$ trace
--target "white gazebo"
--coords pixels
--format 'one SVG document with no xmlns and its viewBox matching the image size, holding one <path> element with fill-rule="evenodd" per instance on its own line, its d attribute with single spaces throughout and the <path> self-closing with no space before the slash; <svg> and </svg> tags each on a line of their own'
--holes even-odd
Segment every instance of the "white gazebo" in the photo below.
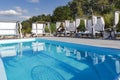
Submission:
<svg viewBox="0 0 120 80">
<path fill-rule="evenodd" d="M 36 23 L 32 23 L 32 32 L 31 30 L 32 34 L 36 35 L 34 36 L 42 35 L 46 34 L 45 29 L 46 25 L 48 27 L 49 33 L 51 36 L 50 23 L 48 22 L 34 22 Z"/>
<path fill-rule="evenodd" d="M 22 38 L 22 31 L 21 33 L 22 26 L 20 21 L 0 21 L 0 36 L 16 36 L 20 38 Z"/>
</svg>

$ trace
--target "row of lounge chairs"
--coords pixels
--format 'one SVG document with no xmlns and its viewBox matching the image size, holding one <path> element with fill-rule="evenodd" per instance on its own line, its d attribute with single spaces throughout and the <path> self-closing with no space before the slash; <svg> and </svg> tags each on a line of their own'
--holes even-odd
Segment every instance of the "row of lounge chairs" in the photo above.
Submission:
<svg viewBox="0 0 120 80">
<path fill-rule="evenodd" d="M 113 28 L 107 29 L 105 29 L 105 23 L 104 18 L 99 16 L 94 16 L 93 14 L 92 18 L 87 20 L 88 19 L 84 19 L 78 18 L 76 20 L 71 22 L 70 20 L 66 20 L 63 22 L 56 22 L 56 31 L 57 31 L 55 35 L 56 36 L 67 36 L 69 33 L 71 37 L 71 34 L 73 38 L 73 36 L 76 37 L 82 37 L 86 36 L 95 37 L 99 35 L 99 36 L 104 38 L 107 39 L 115 39 L 116 37 L 116 35 L 120 35 L 120 32 L 117 32 L 116 29 L 117 24 L 118 26 L 119 20 L 119 14 L 120 12 L 116 11 L 114 17 L 114 23 Z M 85 31 L 83 31 L 77 30 L 81 23 L 80 24 L 81 20 L 85 21 L 84 22 L 85 27 Z M 61 31 L 61 32 L 57 30 L 59 28 L 60 30 L 61 24 L 64 24 L 61 26 L 64 26 L 64 31 Z M 62 28 L 63 30 L 63 27 Z M 62 35 L 63 34 L 65 35 Z"/>
<path fill-rule="evenodd" d="M 74 21 L 70 22 L 70 20 L 65 20 L 65 22 L 56 22 L 56 28 L 60 28 L 62 23 L 63 25 L 64 23 L 63 27 L 64 25 L 64 31 L 60 31 L 62 32 L 58 31 L 56 32 L 56 36 L 59 36 L 59 34 L 64 34 L 64 36 L 67 36 L 67 34 L 71 34 L 69 35 L 76 34 L 74 36 L 82 35 L 86 35 L 95 36 L 97 34 L 99 34 L 104 31 L 105 23 L 103 17 L 92 16 L 92 19 L 88 20 L 84 19 L 82 19 L 79 18 Z M 77 28 L 79 27 L 80 23 L 81 20 L 83 20 L 84 21 L 85 31 L 78 31 Z"/>
</svg>

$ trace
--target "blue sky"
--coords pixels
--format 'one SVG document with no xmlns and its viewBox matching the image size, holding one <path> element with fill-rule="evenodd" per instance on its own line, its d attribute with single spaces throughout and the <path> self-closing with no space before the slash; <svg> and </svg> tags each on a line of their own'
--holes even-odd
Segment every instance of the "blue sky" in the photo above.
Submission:
<svg viewBox="0 0 120 80">
<path fill-rule="evenodd" d="M 72 0 L 0 0 L 0 20 L 23 20 L 27 19 L 32 16 L 40 15 L 41 14 L 52 14 L 53 11 L 56 7 L 65 5 L 70 1 Z"/>
</svg>

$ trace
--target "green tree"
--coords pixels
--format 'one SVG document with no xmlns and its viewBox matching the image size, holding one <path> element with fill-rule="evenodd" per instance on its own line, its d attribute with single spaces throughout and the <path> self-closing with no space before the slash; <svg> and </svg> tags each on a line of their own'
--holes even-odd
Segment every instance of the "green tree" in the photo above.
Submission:
<svg viewBox="0 0 120 80">
<path fill-rule="evenodd" d="M 31 31 L 31 25 L 32 27 L 31 23 L 30 23 L 27 21 L 23 21 L 22 24 L 22 31 L 25 35 L 25 33 L 30 33 Z"/>
<path fill-rule="evenodd" d="M 67 6 L 59 6 L 61 7 L 57 7 L 54 11 L 53 14 L 52 18 L 53 16 L 53 20 L 54 22 L 58 21 L 62 21 L 67 19 L 71 19 L 71 12 L 69 7 Z"/>
</svg>

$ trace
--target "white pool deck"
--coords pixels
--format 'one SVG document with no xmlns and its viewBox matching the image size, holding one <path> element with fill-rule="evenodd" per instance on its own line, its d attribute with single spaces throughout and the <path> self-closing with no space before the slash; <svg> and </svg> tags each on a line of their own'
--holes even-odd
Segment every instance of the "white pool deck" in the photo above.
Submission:
<svg viewBox="0 0 120 80">
<path fill-rule="evenodd" d="M 68 42 L 73 43 L 82 44 L 94 46 L 102 47 L 113 48 L 120 49 L 120 40 L 109 40 L 95 39 L 89 39 L 81 38 L 77 38 L 63 37 L 39 37 L 42 39 L 52 40 L 59 41 Z"/>
</svg>

